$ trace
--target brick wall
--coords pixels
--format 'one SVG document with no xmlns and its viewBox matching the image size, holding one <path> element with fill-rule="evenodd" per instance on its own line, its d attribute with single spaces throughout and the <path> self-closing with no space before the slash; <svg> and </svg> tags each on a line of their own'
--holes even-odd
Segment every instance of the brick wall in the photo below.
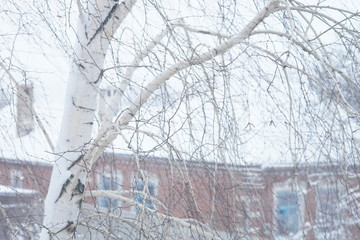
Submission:
<svg viewBox="0 0 360 240">
<path fill-rule="evenodd" d="M 106 154 L 99 159 L 90 173 L 86 189 L 100 189 L 104 175 L 110 178 L 117 177 L 116 189 L 127 192 L 122 195 L 131 199 L 135 199 L 137 194 L 133 189 L 141 174 L 139 168 L 148 179 L 143 181 L 154 183 L 157 202 L 153 202 L 155 210 L 168 215 L 189 219 L 195 219 L 200 222 L 227 234 L 230 238 L 272 239 L 276 236 L 305 239 L 318 239 L 326 233 L 329 239 L 335 239 L 340 234 L 351 239 L 356 239 L 360 237 L 359 223 L 359 210 L 360 192 L 359 188 L 358 167 L 343 169 L 336 165 L 316 165 L 312 166 L 263 168 L 259 166 L 239 166 L 189 161 L 185 163 L 181 161 L 147 157 L 137 159 L 133 156 L 120 154 L 116 155 Z M 49 164 L 7 160 L 3 159 L 0 163 L 0 180 L 2 185 L 36 190 L 40 199 L 46 195 L 52 168 Z M 118 201 L 115 206 L 128 214 L 137 214 L 137 204 L 124 201 Z M 85 200 L 85 205 L 99 208 L 100 201 L 98 197 L 90 197 Z M 328 224 L 336 224 L 337 229 L 329 228 Z M 333 214 L 332 218 L 326 216 Z"/>
</svg>

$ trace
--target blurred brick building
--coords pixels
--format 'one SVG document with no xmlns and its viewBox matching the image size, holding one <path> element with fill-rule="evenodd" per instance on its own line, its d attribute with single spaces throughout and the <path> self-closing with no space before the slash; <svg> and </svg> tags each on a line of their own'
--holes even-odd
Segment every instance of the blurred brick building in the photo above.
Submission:
<svg viewBox="0 0 360 240">
<path fill-rule="evenodd" d="M 118 209 L 118 213 L 133 216 L 142 211 L 141 204 L 150 210 L 185 219 L 195 219 L 199 223 L 207 225 L 219 232 L 219 237 L 232 239 L 360 239 L 360 211 L 359 166 L 350 166 L 344 167 L 336 163 L 328 164 L 310 164 L 294 166 L 263 167 L 259 165 L 236 165 L 220 163 L 172 160 L 161 158 L 141 156 L 137 158 L 133 155 L 108 153 L 103 155 L 98 161 L 90 174 L 86 190 L 109 190 L 116 191 L 130 201 L 96 196 L 86 198 L 83 204 L 89 208 L 112 211 Z M 4 159 L 0 159 L 0 183 L 2 187 L 0 195 L 1 208 L 5 210 L 0 221 L 2 226 L 9 224 L 8 218 L 21 223 L 38 220 L 42 217 L 30 218 L 34 213 L 25 208 L 22 218 L 11 209 L 12 203 L 25 206 L 31 205 L 39 207 L 41 215 L 42 200 L 45 196 L 49 182 L 52 166 L 46 163 Z M 4 226 L 2 236 L 9 234 Z"/>
</svg>

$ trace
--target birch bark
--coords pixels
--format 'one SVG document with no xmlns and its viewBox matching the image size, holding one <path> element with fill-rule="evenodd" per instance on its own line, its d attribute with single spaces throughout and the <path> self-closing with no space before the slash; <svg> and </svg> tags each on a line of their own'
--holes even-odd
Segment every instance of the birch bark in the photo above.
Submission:
<svg viewBox="0 0 360 240">
<path fill-rule="evenodd" d="M 45 211 L 44 226 L 41 233 L 41 239 L 49 239 L 53 237 L 60 239 L 70 239 L 74 236 L 81 207 L 81 203 L 88 171 L 92 170 L 91 166 L 106 146 L 116 138 L 117 134 L 115 125 L 121 127 L 128 124 L 135 114 L 159 86 L 178 72 L 193 65 L 197 65 L 209 60 L 227 51 L 250 35 L 253 30 L 267 17 L 278 9 L 281 1 L 275 0 L 257 14 L 241 31 L 222 44 L 210 51 L 199 55 L 194 59 L 178 62 L 166 70 L 152 81 L 133 103 L 112 123 L 103 125 L 96 138 L 92 139 L 92 126 L 97 103 L 97 98 L 103 70 L 103 66 L 110 41 L 116 30 L 134 5 L 137 0 L 127 0 L 118 4 L 118 1 L 93 0 L 80 14 L 77 32 L 77 40 L 75 48 L 75 56 L 68 81 L 67 94 L 61 131 L 55 151 L 57 157 L 54 166 L 48 193 L 45 203 Z M 140 55 L 138 59 L 134 60 L 136 64 L 144 57 Z M 165 33 L 158 35 L 159 41 Z M 133 68 L 127 74 L 131 77 Z M 110 113 L 108 119 L 112 119 Z"/>
<path fill-rule="evenodd" d="M 68 80 L 67 91 L 61 129 L 55 151 L 56 157 L 49 188 L 45 203 L 45 213 L 42 232 L 41 233 L 41 239 L 71 239 L 74 235 L 81 206 L 81 200 L 74 198 L 75 195 L 81 194 L 84 190 L 87 175 L 86 168 L 80 164 L 82 157 L 90 146 L 94 116 L 97 104 L 98 89 L 101 81 L 102 69 L 111 39 L 116 30 L 135 4 L 136 0 L 125 0 L 124 2 L 101 0 L 94 0 L 88 2 L 86 7 L 79 6 L 80 13 L 76 33 L 77 38 L 74 48 L 74 56 Z"/>
</svg>

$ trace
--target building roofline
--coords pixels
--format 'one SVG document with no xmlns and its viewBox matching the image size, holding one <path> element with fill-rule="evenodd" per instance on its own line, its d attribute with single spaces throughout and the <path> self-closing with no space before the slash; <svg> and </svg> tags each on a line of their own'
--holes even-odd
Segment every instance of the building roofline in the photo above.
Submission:
<svg viewBox="0 0 360 240">
<path fill-rule="evenodd" d="M 52 162 L 48 162 L 39 160 L 25 160 L 17 158 L 8 158 L 0 157 L 0 163 L 16 164 L 23 165 L 30 165 L 37 166 L 52 167 L 53 165 L 53 163 Z"/>
<path fill-rule="evenodd" d="M 302 171 L 307 170 L 311 172 L 316 172 L 320 170 L 328 170 L 339 172 L 345 169 L 353 168 L 353 171 L 360 171 L 360 164 L 344 165 L 344 163 L 340 161 L 318 162 L 308 162 L 293 164 L 275 164 L 272 166 L 264 166 L 260 164 L 244 164 L 224 163 L 220 163 L 212 161 L 205 161 L 185 160 L 187 167 L 196 168 L 203 168 L 204 166 L 208 168 L 212 168 L 216 166 L 220 170 L 226 170 L 249 171 L 247 170 L 256 171 L 262 171 L 267 172 L 281 170 L 292 171 L 295 169 Z M 152 160 L 145 163 L 148 165 L 168 165 L 169 159 L 164 157 L 148 156 L 144 155 L 140 155 L 140 158 L 143 162 L 145 159 Z M 134 158 L 134 154 L 127 153 L 109 152 L 105 152 L 103 156 L 108 157 L 113 157 L 118 159 L 121 161 L 126 161 L 129 159 Z M 176 158 L 176 162 L 181 166 L 184 166 L 184 161 Z"/>
<path fill-rule="evenodd" d="M 180 159 L 173 159 L 170 161 L 176 161 L 180 166 L 184 166 L 184 163 L 186 163 L 187 167 L 196 168 L 201 168 L 205 166 L 210 168 L 215 166 L 220 169 L 242 170 L 255 169 L 261 169 L 261 165 L 259 164 L 246 164 L 248 165 L 241 164 L 227 163 L 211 161 L 202 161 L 190 160 L 186 159 L 185 161 Z M 164 165 L 168 165 L 169 159 L 170 158 L 153 156 L 140 155 L 140 160 L 145 162 L 148 165 L 160 165 L 158 164 Z M 134 158 L 135 154 L 125 153 L 109 152 L 105 152 L 104 155 L 106 157 L 114 157 L 120 160 L 121 161 L 126 161 L 129 159 Z M 149 160 L 151 161 L 146 161 Z"/>
</svg>

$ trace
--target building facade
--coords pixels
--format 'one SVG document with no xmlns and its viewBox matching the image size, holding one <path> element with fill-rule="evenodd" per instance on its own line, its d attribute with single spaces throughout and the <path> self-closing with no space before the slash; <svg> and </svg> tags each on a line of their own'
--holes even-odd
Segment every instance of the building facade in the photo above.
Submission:
<svg viewBox="0 0 360 240">
<path fill-rule="evenodd" d="M 84 200 L 84 217 L 95 213 L 110 216 L 135 220 L 140 216 L 156 215 L 167 216 L 178 219 L 187 219 L 182 222 L 190 225 L 189 229 L 196 231 L 200 229 L 212 229 L 212 234 L 225 239 L 360 239 L 360 211 L 359 166 L 345 167 L 338 164 L 312 164 L 295 166 L 263 167 L 259 165 L 230 165 L 218 163 L 179 160 L 121 154 L 106 153 L 98 160 L 90 173 L 86 187 L 88 195 Z M 33 223 L 33 231 L 37 230 L 36 223 L 42 220 L 42 200 L 46 194 L 52 170 L 52 164 L 0 159 L 1 187 L 0 199 L 3 218 L 1 222 L 3 236 L 14 234 L 14 229 L 26 236 L 25 228 Z M 89 217 L 89 221 L 79 228 L 79 234 L 87 238 L 91 237 L 88 232 L 94 231 L 89 224 L 93 220 Z M 109 190 L 114 195 L 98 194 Z M 14 206 L 22 206 L 22 211 L 15 211 Z M 116 219 L 107 227 L 113 230 Z M 166 233 L 162 232 L 162 238 L 167 238 Z"/>
</svg>

